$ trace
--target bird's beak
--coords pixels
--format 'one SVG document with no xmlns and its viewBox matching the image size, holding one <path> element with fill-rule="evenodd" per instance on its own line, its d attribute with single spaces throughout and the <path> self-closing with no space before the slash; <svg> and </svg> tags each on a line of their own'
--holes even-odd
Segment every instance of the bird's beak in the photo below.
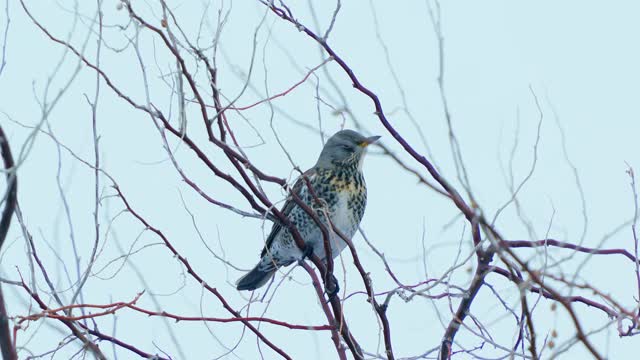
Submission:
<svg viewBox="0 0 640 360">
<path fill-rule="evenodd" d="M 362 147 L 366 147 L 371 144 L 377 141 L 380 137 L 381 136 L 372 136 L 367 138 L 359 145 Z"/>
</svg>

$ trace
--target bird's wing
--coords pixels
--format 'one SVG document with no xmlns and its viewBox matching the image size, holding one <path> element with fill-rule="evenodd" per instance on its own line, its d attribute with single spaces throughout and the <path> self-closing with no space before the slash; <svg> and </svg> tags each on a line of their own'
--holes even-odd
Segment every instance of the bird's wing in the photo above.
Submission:
<svg viewBox="0 0 640 360">
<path fill-rule="evenodd" d="M 307 186 L 304 177 L 308 178 L 310 183 L 312 183 L 312 179 L 316 172 L 314 168 L 313 168 L 306 171 L 297 179 L 292 188 L 291 191 L 300 196 L 302 190 Z M 265 245 L 261 253 L 261 257 L 264 257 L 274 240 L 283 228 L 283 224 L 279 221 L 274 222 L 274 223 L 270 233 L 267 238 Z M 294 200 L 289 196 L 280 212 L 287 218 L 296 204 Z"/>
</svg>

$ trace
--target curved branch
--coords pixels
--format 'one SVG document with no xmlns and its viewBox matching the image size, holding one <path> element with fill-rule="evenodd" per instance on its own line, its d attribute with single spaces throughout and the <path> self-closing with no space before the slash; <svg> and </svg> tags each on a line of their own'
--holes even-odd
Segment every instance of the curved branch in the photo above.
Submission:
<svg viewBox="0 0 640 360">
<path fill-rule="evenodd" d="M 446 360 L 450 358 L 452 353 L 452 346 L 454 339 L 464 320 L 469 313 L 472 304 L 481 287 L 484 285 L 484 280 L 486 276 L 491 270 L 490 264 L 493 259 L 494 251 L 491 247 L 488 251 L 482 251 L 483 255 L 478 257 L 478 265 L 475 272 L 473 280 L 465 294 L 447 328 L 440 346 L 439 360 Z"/>
<path fill-rule="evenodd" d="M 6 174 L 7 188 L 5 198 L 6 202 L 0 220 L 0 250 L 8 233 L 11 220 L 17 204 L 17 176 L 14 168 L 14 162 L 8 140 L 1 126 L 0 127 L 0 151 L 3 161 Z M 17 355 L 11 339 L 8 321 L 8 316 L 5 305 L 2 289 L 0 287 L 0 346 L 3 359 L 9 360 L 17 359 Z"/>
<path fill-rule="evenodd" d="M 524 240 L 503 240 L 500 245 L 511 248 L 531 248 L 547 246 L 553 246 L 555 247 L 571 249 L 575 251 L 590 254 L 602 255 L 617 254 L 624 256 L 636 264 L 637 260 L 636 257 L 626 250 L 622 249 L 603 249 L 591 248 L 552 239 L 543 239 L 532 241 Z"/>
<path fill-rule="evenodd" d="M 581 296 L 569 296 L 558 298 L 546 290 L 539 287 L 529 286 L 528 289 L 530 292 L 539 294 L 546 298 L 551 300 L 582 303 L 588 306 L 597 308 L 607 314 L 610 318 L 617 318 L 620 314 L 606 305 L 594 301 Z M 490 271 L 502 276 L 512 281 L 519 286 L 525 281 L 521 278 L 515 276 L 507 270 L 499 267 L 493 267 Z"/>
</svg>

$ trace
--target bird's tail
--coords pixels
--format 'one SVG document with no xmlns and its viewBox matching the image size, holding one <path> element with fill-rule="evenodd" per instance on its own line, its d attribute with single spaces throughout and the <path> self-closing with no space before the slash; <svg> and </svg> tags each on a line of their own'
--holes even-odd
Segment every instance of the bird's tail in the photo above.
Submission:
<svg viewBox="0 0 640 360">
<path fill-rule="evenodd" d="M 260 263 L 246 274 L 239 279 L 236 283 L 238 290 L 254 290 L 262 286 L 267 283 L 272 276 L 273 276 L 277 269 L 275 266 L 267 267 Z"/>
</svg>

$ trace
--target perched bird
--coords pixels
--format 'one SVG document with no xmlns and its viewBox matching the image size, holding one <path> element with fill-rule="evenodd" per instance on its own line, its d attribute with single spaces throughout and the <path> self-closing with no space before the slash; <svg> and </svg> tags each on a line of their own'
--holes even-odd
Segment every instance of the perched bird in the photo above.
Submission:
<svg viewBox="0 0 640 360">
<path fill-rule="evenodd" d="M 363 216 L 367 199 L 366 186 L 362 172 L 363 159 L 368 145 L 378 140 L 379 136 L 366 137 L 352 130 L 341 130 L 328 139 L 314 167 L 305 172 L 295 183 L 292 190 L 302 201 L 313 209 L 329 231 L 332 255 L 334 259 L 346 246 L 345 241 L 332 231 L 331 224 L 349 239 L 353 237 Z M 278 268 L 302 259 L 312 251 L 322 260 L 326 259 L 326 254 L 322 232 L 315 222 L 290 196 L 281 211 L 298 230 L 306 245 L 305 251 L 300 250 L 288 228 L 277 222 L 273 226 L 268 237 L 259 262 L 252 270 L 237 281 L 237 290 L 253 290 L 262 286 L 271 278 Z M 327 223 L 327 216 L 328 216 L 332 224 Z M 309 192 L 309 183 L 313 191 Z M 316 198 L 320 200 L 320 205 Z"/>
</svg>

